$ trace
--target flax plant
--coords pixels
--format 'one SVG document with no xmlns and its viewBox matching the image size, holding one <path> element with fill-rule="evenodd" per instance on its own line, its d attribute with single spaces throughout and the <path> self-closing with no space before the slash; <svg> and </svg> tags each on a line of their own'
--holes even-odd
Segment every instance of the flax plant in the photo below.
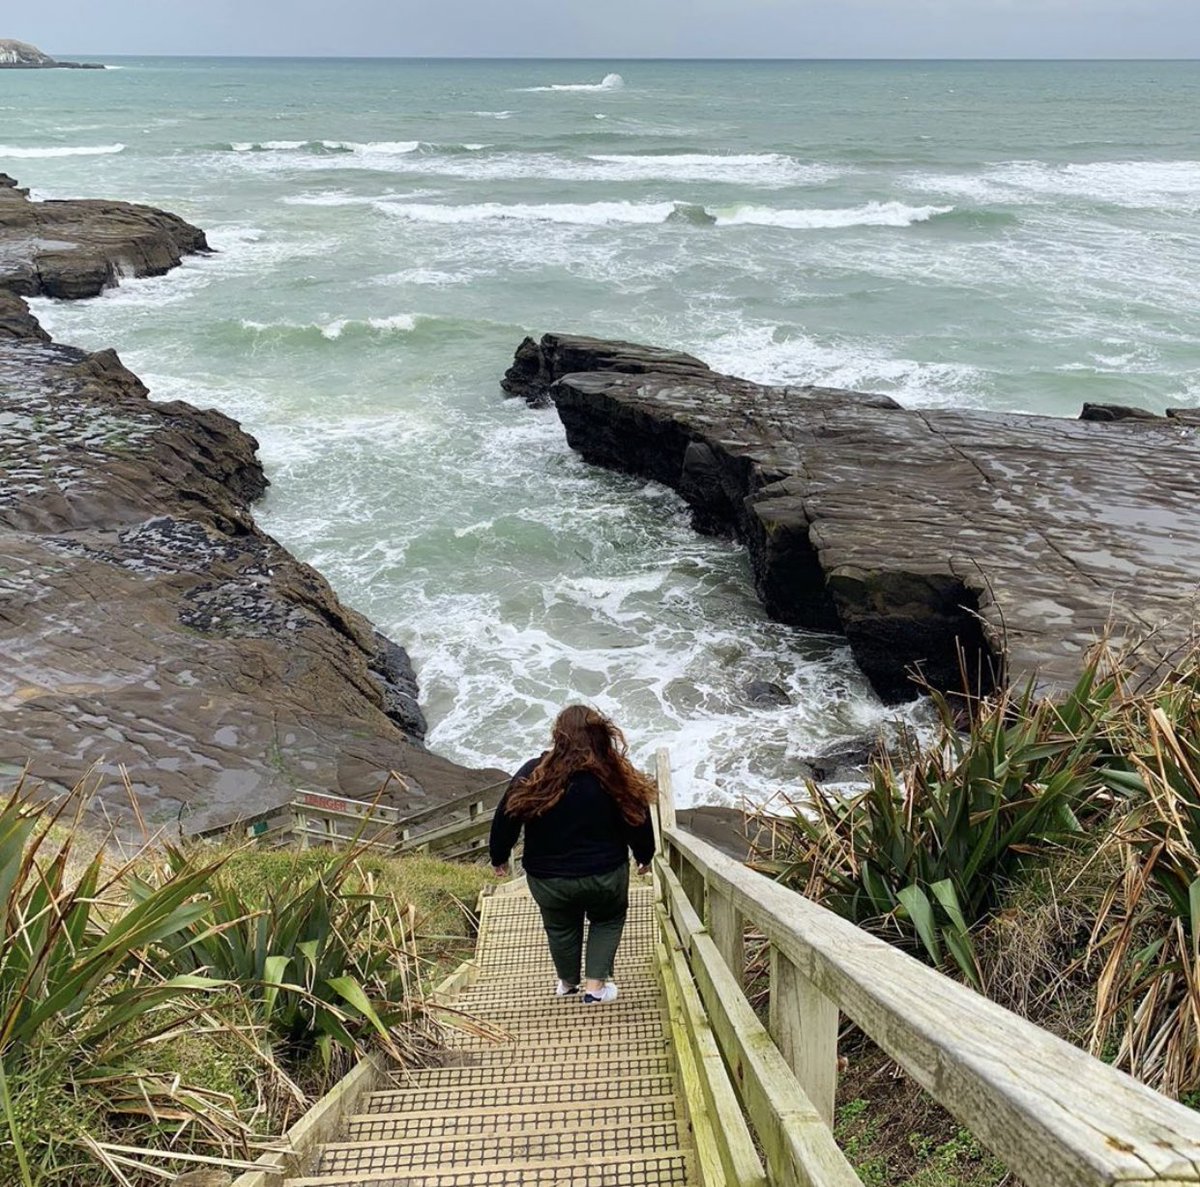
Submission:
<svg viewBox="0 0 1200 1187">
<path fill-rule="evenodd" d="M 1176 670 L 1149 692 L 1128 699 L 1114 727 L 1115 748 L 1122 759 L 1107 776 L 1131 795 L 1132 808 L 1117 820 L 1105 844 L 1118 852 L 1120 873 L 1104 898 L 1093 932 L 1093 949 L 1103 957 L 1091 1043 L 1094 1050 L 1171 1096 L 1200 1090 L 1200 651 L 1193 651 Z"/>
<path fill-rule="evenodd" d="M 1003 889 L 1028 860 L 1080 842 L 1087 822 L 1112 804 L 1112 794 L 1095 775 L 1098 758 L 1105 750 L 1109 711 L 1120 686 L 1106 653 L 1095 654 L 1069 696 L 1055 700 L 1036 698 L 1033 688 L 955 701 L 929 689 L 939 722 L 933 743 L 923 746 L 909 738 L 898 755 L 872 763 L 864 792 L 846 800 L 811 784 L 786 820 L 776 823 L 774 850 L 760 865 L 786 883 L 860 925 L 877 931 L 982 987 L 971 930 L 997 908 Z M 966 729 L 959 727 L 964 704 L 967 711 Z"/>
<path fill-rule="evenodd" d="M 336 1047 L 355 1055 L 371 1044 L 380 1046 L 390 1057 L 411 1062 L 422 1050 L 415 989 L 417 961 L 412 908 L 379 886 L 376 877 L 358 866 L 362 850 L 355 847 L 326 867 L 268 888 L 263 899 L 244 892 L 234 879 L 215 877 L 207 911 L 157 942 L 160 962 L 173 969 L 241 985 L 253 1024 L 284 1060 L 292 1064 L 316 1051 L 324 1068 L 330 1068 Z M 149 898 L 190 866 L 190 856 L 168 845 L 165 865 L 151 876 L 134 880 L 130 885 L 136 902 Z"/>
<path fill-rule="evenodd" d="M 119 893 L 132 865 L 109 866 L 101 849 L 75 874 L 74 848 L 79 835 L 79 816 L 66 820 L 67 805 L 53 811 L 37 803 L 23 783 L 0 808 L 0 1098 L 15 1181 L 29 1187 L 77 1160 L 81 1133 L 71 1131 L 71 1118 L 108 1112 L 97 1103 L 111 1101 L 116 1112 L 136 1100 L 138 1111 L 170 1116 L 176 1128 L 204 1122 L 210 1109 L 176 1083 L 141 1073 L 139 1062 L 152 1046 L 187 1025 L 203 999 L 224 989 L 220 982 L 188 972 L 168 976 L 138 965 L 135 954 L 202 918 L 208 906 L 198 898 L 213 872 L 211 867 L 194 867 L 163 883 L 153 895 L 132 906 Z M 30 1109 L 52 1098 L 67 1112 L 39 1133 Z M 51 840 L 66 821 L 65 840 Z"/>
</svg>

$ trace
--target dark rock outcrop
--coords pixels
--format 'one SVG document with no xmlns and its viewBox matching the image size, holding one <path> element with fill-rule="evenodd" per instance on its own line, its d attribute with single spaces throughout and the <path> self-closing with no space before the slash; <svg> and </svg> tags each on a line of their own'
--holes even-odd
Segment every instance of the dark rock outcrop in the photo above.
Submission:
<svg viewBox="0 0 1200 1187">
<path fill-rule="evenodd" d="M 1079 419 L 1084 421 L 1109 422 L 1128 420 L 1149 420 L 1154 421 L 1163 419 L 1157 414 L 1139 407 L 1107 403 L 1098 403 L 1084 402 Z"/>
<path fill-rule="evenodd" d="M 752 705 L 763 707 L 777 707 L 791 705 L 792 701 L 788 693 L 780 685 L 764 680 L 751 680 L 742 688 L 748 702 Z"/>
<path fill-rule="evenodd" d="M 104 65 L 93 63 L 82 63 L 57 60 L 28 43 L 10 39 L 0 39 L 0 69 L 104 69 Z"/>
<path fill-rule="evenodd" d="M 906 410 L 887 397 L 812 387 L 758 385 L 692 365 L 655 371 L 662 351 L 549 334 L 540 349 L 523 343 L 505 390 L 551 392 L 571 446 L 590 462 L 664 482 L 689 500 L 701 530 L 725 532 L 746 542 L 759 595 L 773 617 L 809 629 L 842 632 L 875 689 L 888 700 L 912 697 L 914 668 L 934 687 L 958 690 L 964 665 L 974 685 L 1034 677 L 1048 687 L 1072 682 L 1083 654 L 1111 620 L 1117 639 L 1152 637 L 1147 645 L 1166 656 L 1190 634 L 1200 572 L 1200 447 L 1186 415 L 1109 423 L 970 411 Z"/>
<path fill-rule="evenodd" d="M 106 814 L 117 819 L 130 810 L 120 776 L 127 776 L 147 825 L 200 831 L 286 803 L 298 786 L 370 798 L 394 771 L 391 802 L 420 808 L 485 787 L 502 773 L 466 770 L 425 750 L 416 683 L 407 654 L 340 602 L 320 573 L 300 562 L 255 525 L 248 506 L 267 488 L 254 441 L 229 417 L 180 402 L 156 403 L 112 351 L 88 353 L 51 342 L 16 292 L 85 294 L 126 268 L 140 275 L 164 270 L 184 252 L 203 249 L 203 234 L 170 215 L 120 203 L 29 203 L 0 187 L 0 656 L 0 775 L 12 777 L 26 767 L 51 790 L 67 790 L 95 768 Z M 28 228 L 46 228 L 42 207 L 54 206 L 52 241 Z"/>
<path fill-rule="evenodd" d="M 770 820 L 749 815 L 740 809 L 711 805 L 677 811 L 677 822 L 682 829 L 707 841 L 738 861 L 747 861 L 760 852 L 768 852 L 770 847 Z"/>
<path fill-rule="evenodd" d="M 547 334 L 539 342 L 527 337 L 517 349 L 512 366 L 501 381 L 501 388 L 510 396 L 524 399 L 532 406 L 546 406 L 550 401 L 549 388 L 563 375 L 577 371 L 600 370 L 636 374 L 652 371 L 656 374 L 712 376 L 711 369 L 698 359 L 684 353 L 634 344 L 567 335 Z"/>
<path fill-rule="evenodd" d="M 90 297 L 117 283 L 121 276 L 158 276 L 177 266 L 185 255 L 209 251 L 204 232 L 172 214 L 146 206 L 104 200 L 32 201 L 24 190 L 12 184 L 0 184 L 0 289 L 22 296 L 44 296 L 71 299 Z"/>
</svg>

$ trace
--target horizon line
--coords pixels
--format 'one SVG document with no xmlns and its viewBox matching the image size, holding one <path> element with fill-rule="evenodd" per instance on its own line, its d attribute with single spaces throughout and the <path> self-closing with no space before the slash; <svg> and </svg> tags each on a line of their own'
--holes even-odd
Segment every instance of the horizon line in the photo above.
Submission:
<svg viewBox="0 0 1200 1187">
<path fill-rule="evenodd" d="M 275 53 L 188 53 L 168 52 L 108 53 L 91 51 L 91 56 L 105 58 L 164 58 L 220 60 L 364 61 L 423 62 L 447 61 L 470 62 L 584 62 L 588 63 L 645 62 L 653 63 L 674 62 L 718 63 L 735 62 L 811 63 L 866 62 L 920 63 L 925 62 L 982 63 L 998 62 L 1035 63 L 1091 62 L 1102 63 L 1156 62 L 1171 63 L 1188 63 L 1200 61 L 1200 56 L 1171 56 L 1143 55 L 1128 57 L 1100 56 L 1027 56 L 1023 55 L 963 56 L 941 55 L 911 56 L 854 55 L 810 56 L 766 56 L 748 55 L 726 56 L 693 55 L 673 56 L 650 55 L 634 56 L 605 55 L 599 56 L 444 54 L 301 54 Z M 62 55 L 65 59 L 87 58 L 89 53 L 71 53 Z"/>
</svg>

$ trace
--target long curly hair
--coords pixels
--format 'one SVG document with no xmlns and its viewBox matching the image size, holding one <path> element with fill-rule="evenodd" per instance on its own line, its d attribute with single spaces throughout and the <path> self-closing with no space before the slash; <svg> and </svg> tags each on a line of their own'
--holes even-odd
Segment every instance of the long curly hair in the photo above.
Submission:
<svg viewBox="0 0 1200 1187">
<path fill-rule="evenodd" d="M 631 825 L 643 824 L 657 795 L 656 785 L 632 765 L 627 756 L 627 743 L 621 730 L 605 715 L 590 707 L 576 704 L 568 706 L 559 713 L 552 728 L 552 747 L 542 758 L 532 772 L 509 790 L 506 806 L 508 813 L 517 819 L 530 820 L 543 815 L 562 799 L 572 774 L 591 771 L 615 801 L 625 821 Z"/>
</svg>

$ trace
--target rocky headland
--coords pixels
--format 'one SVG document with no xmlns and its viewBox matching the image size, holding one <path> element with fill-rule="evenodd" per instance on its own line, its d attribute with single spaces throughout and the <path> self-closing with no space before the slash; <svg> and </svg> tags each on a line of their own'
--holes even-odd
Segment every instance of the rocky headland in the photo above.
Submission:
<svg viewBox="0 0 1200 1187">
<path fill-rule="evenodd" d="M 1164 417 L 1116 406 L 1088 405 L 1080 419 L 944 410 L 908 410 L 886 396 L 815 387 L 762 385 L 718 373 L 690 355 L 626 343 L 552 334 L 522 343 L 502 385 L 507 394 L 556 407 L 570 445 L 589 462 L 665 483 L 685 497 L 699 530 L 736 536 L 748 549 L 758 594 L 772 617 L 803 628 L 843 633 L 864 673 L 885 700 L 914 696 L 913 670 L 938 689 L 960 690 L 960 647 L 973 684 L 1035 681 L 1047 688 L 1073 684 L 1085 652 L 1106 629 L 1119 641 L 1141 641 L 1145 655 L 1166 658 L 1192 634 L 1200 568 L 1200 452 L 1194 411 L 1178 410 Z"/>
<path fill-rule="evenodd" d="M 11 39 L 0 39 L 0 69 L 104 69 L 103 64 L 91 63 L 83 63 L 56 60 L 31 44 Z"/>
<path fill-rule="evenodd" d="M 126 777 L 148 826 L 196 832 L 285 805 L 298 786 L 369 799 L 394 771 L 387 802 L 422 808 L 485 787 L 502 773 L 467 770 L 426 750 L 414 674 L 406 653 L 339 601 L 323 577 L 257 528 L 249 508 L 268 486 L 252 438 L 227 416 L 181 402 L 157 403 L 111 350 L 89 353 L 52 342 L 21 297 L 92 297 L 121 277 L 161 274 L 207 246 L 203 232 L 166 212 L 119 202 L 35 202 L 0 174 L 0 772 L 9 782 L 25 768 L 51 791 L 66 791 L 94 770 L 104 810 L 116 820 L 130 815 Z"/>
</svg>

